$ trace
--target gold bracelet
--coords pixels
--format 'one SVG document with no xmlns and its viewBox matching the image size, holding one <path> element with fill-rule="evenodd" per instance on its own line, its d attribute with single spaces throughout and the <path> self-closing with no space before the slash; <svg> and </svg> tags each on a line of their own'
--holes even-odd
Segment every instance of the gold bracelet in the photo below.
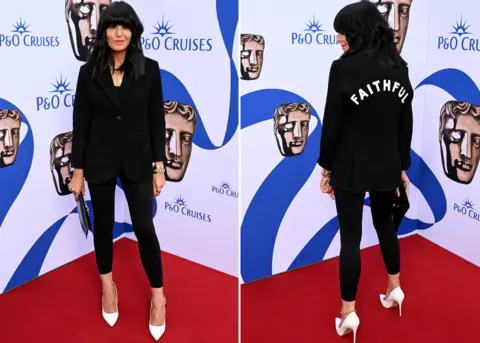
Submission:
<svg viewBox="0 0 480 343">
<path fill-rule="evenodd" d="M 165 169 L 163 165 L 161 166 L 154 165 L 152 169 L 153 174 L 161 173 L 165 173 Z"/>
</svg>

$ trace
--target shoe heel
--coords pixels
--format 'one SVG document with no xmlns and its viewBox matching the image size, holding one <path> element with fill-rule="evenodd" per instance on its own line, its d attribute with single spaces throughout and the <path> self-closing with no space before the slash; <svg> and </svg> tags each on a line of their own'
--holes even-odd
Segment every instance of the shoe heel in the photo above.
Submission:
<svg viewBox="0 0 480 343">
<path fill-rule="evenodd" d="M 360 320 L 355 312 L 355 310 L 352 311 L 354 312 L 350 312 L 345 319 L 341 327 L 339 327 L 341 320 L 340 318 L 336 318 L 335 323 L 335 327 L 338 335 L 340 336 L 344 336 L 348 329 L 350 331 L 348 332 L 353 332 L 353 342 L 356 343 L 356 336 L 357 330 L 360 324 Z M 346 313 L 342 313 L 343 316 Z"/>
<path fill-rule="evenodd" d="M 380 296 L 380 301 L 384 308 L 390 308 L 392 307 L 396 304 L 398 304 L 399 310 L 399 316 L 402 316 L 402 304 L 405 298 L 405 294 L 403 292 L 400 287 L 399 287 L 390 292 L 389 299 L 384 295 L 382 293 Z"/>
</svg>

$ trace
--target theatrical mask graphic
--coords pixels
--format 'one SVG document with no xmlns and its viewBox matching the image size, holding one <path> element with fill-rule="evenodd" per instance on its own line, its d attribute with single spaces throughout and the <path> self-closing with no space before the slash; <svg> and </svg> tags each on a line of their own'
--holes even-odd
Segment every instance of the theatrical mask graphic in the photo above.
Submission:
<svg viewBox="0 0 480 343">
<path fill-rule="evenodd" d="M 408 29 L 410 14 L 410 8 L 413 0 L 368 0 L 375 4 L 390 26 L 394 31 L 394 40 L 396 45 L 399 52 L 401 52 L 406 38 Z"/>
<path fill-rule="evenodd" d="M 68 185 L 73 175 L 73 169 L 71 166 L 70 159 L 72 147 L 72 140 L 73 136 L 72 132 L 65 132 L 67 133 L 62 133 L 55 136 L 50 145 L 50 167 L 55 187 L 58 194 L 63 196 L 71 193 L 68 187 Z"/>
<path fill-rule="evenodd" d="M 190 160 L 192 149 L 192 140 L 196 127 L 196 111 L 192 106 L 180 103 L 176 101 L 165 101 L 164 104 L 165 111 L 166 133 L 165 145 L 166 153 L 166 180 L 174 182 L 180 182 L 184 177 Z"/>
<path fill-rule="evenodd" d="M 69 33 L 72 50 L 77 60 L 82 61 L 86 61 L 90 47 L 93 45 L 96 35 L 98 22 L 101 14 L 112 2 L 112 0 L 65 0 L 65 15 Z"/>
<path fill-rule="evenodd" d="M 241 34 L 240 42 L 241 46 L 240 52 L 241 54 L 241 79 L 246 80 L 254 80 L 258 79 L 261 73 L 263 64 L 263 59 L 265 46 L 265 42 L 264 37 L 260 35 L 250 34 Z"/>
<path fill-rule="evenodd" d="M 463 184 L 469 184 L 474 178 L 480 159 L 480 106 L 476 106 L 466 102 L 448 101 L 442 108 L 440 114 L 440 119 L 439 138 L 441 150 L 443 168 L 447 177 L 456 182 Z"/>
<path fill-rule="evenodd" d="M 307 142 L 309 131 L 309 125 L 311 117 L 311 108 L 309 104 L 295 103 L 291 103 L 278 106 L 274 113 L 274 133 L 280 153 L 284 156 L 294 156 L 303 153 Z"/>
<path fill-rule="evenodd" d="M 0 168 L 7 167 L 15 163 L 19 146 L 20 139 L 21 116 L 19 110 L 0 109 Z"/>
</svg>

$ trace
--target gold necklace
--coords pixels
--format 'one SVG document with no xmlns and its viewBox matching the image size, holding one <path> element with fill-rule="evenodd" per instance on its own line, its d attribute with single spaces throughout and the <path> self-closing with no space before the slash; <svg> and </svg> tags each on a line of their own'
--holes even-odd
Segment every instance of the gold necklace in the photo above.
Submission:
<svg viewBox="0 0 480 343">
<path fill-rule="evenodd" d="M 117 76 L 117 81 L 119 84 L 121 86 L 123 78 L 121 77 L 123 76 Z"/>
<path fill-rule="evenodd" d="M 119 85 L 120 87 L 121 85 L 123 80 L 122 73 L 117 71 L 112 69 L 112 74 L 116 79 Z"/>
</svg>

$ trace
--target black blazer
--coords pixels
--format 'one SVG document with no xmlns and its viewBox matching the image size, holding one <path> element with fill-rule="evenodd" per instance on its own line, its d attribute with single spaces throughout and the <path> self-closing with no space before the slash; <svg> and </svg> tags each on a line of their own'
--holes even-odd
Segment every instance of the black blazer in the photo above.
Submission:
<svg viewBox="0 0 480 343">
<path fill-rule="evenodd" d="M 158 62 L 146 57 L 144 75 L 135 80 L 131 72 L 127 70 L 124 75 L 121 87 L 115 87 L 109 69 L 101 74 L 97 82 L 92 76 L 92 67 L 86 63 L 80 69 L 78 78 L 73 111 L 73 136 L 71 162 L 73 168 L 84 169 L 85 180 L 93 182 L 105 182 L 117 178 L 122 170 L 128 179 L 139 182 L 152 181 L 152 162 L 165 161 L 165 123 L 162 88 L 162 84 Z"/>
<path fill-rule="evenodd" d="M 356 192 L 381 191 L 391 190 L 397 187 L 401 180 L 401 171 L 409 168 L 411 163 L 410 152 L 413 126 L 412 109 L 413 89 L 410 82 L 407 67 L 392 69 L 383 68 L 376 59 L 363 55 L 353 55 L 334 61 L 331 65 L 323 124 L 318 165 L 331 172 L 330 184 L 335 188 Z"/>
</svg>

